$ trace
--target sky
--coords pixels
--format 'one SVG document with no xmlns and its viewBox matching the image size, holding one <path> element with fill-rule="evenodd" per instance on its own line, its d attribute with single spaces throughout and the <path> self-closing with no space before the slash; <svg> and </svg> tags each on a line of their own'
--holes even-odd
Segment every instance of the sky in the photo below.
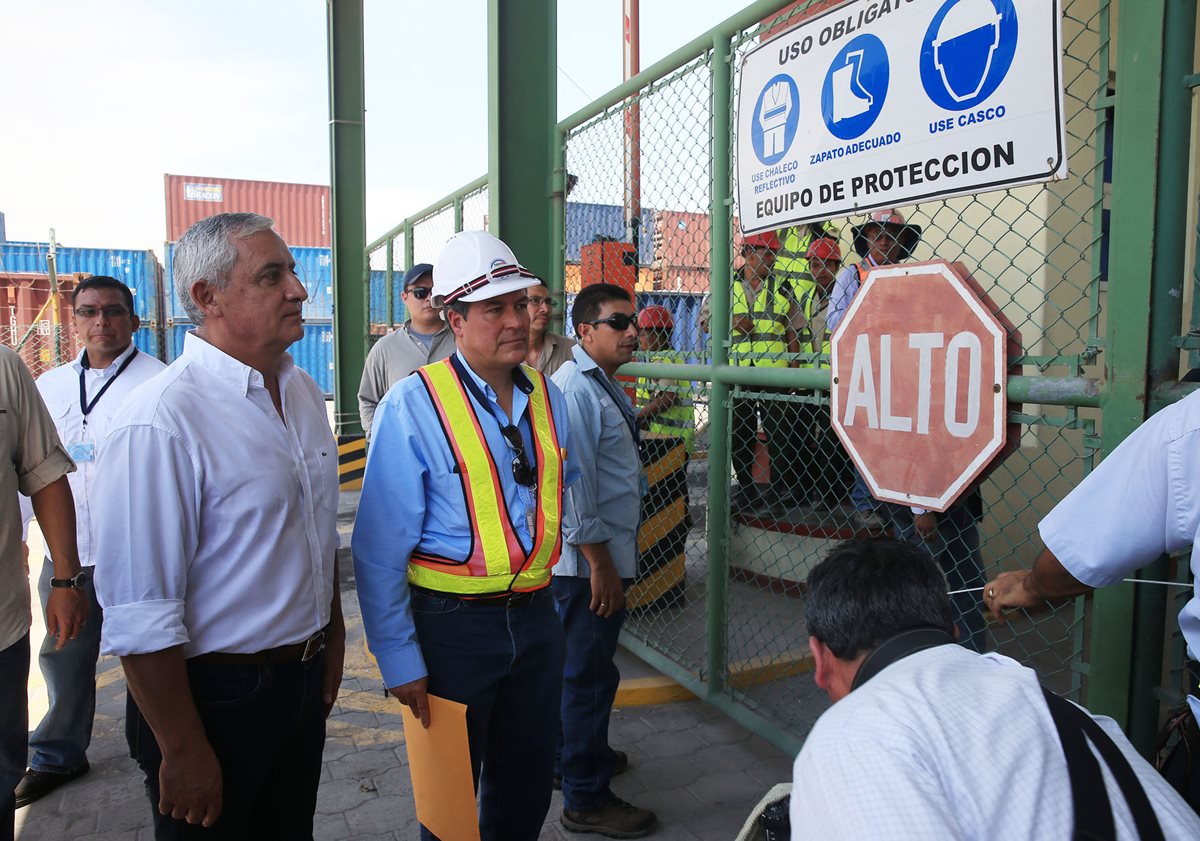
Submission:
<svg viewBox="0 0 1200 841">
<path fill-rule="evenodd" d="M 154 250 L 162 259 L 165 230 L 163 173 L 325 184 L 330 181 L 325 3 L 318 0 L 0 0 L 0 73 L 5 101 L 0 131 L 0 201 L 9 239 L 44 241 L 53 227 L 60 245 Z M 363 0 L 365 21 L 367 196 L 368 241 L 406 217 L 487 171 L 486 0 Z M 558 113 L 565 117 L 622 82 L 621 0 L 560 0 L 558 7 Z M 647 67 L 732 14 L 742 4 L 705 0 L 641 0 L 641 65 Z"/>
</svg>

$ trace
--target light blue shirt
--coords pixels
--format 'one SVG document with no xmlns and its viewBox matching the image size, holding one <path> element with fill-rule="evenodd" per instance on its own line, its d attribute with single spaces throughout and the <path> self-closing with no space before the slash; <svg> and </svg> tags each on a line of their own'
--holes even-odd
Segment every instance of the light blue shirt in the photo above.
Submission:
<svg viewBox="0 0 1200 841">
<path fill-rule="evenodd" d="M 617 571 L 622 578 L 634 578 L 637 564 L 637 534 L 640 513 L 641 471 L 637 446 L 626 418 L 626 411 L 632 413 L 631 402 L 618 383 L 610 379 L 613 389 L 608 389 L 586 372 L 593 370 L 606 376 L 581 346 L 573 347 L 574 361 L 566 363 L 552 377 L 565 396 L 572 432 L 572 443 L 581 474 L 566 496 L 563 521 L 563 550 L 555 575 L 590 576 L 590 567 L 578 548 L 581 544 L 606 543 Z M 625 411 L 613 400 L 616 394 L 624 401 Z"/>
<path fill-rule="evenodd" d="M 421 377 L 411 376 L 396 383 L 378 405 L 352 541 L 358 595 L 369 646 L 377 660 L 386 686 L 395 687 L 427 675 L 413 624 L 407 575 L 408 559 L 414 550 L 464 560 L 470 552 L 472 529 L 455 458 Z M 501 435 L 499 418 L 506 424 L 510 421 L 497 402 L 495 391 L 474 373 L 461 354 L 456 355 L 486 398 L 491 408 L 475 405 L 487 445 L 496 462 L 506 504 L 518 537 L 527 551 L 533 547 L 527 524 L 527 513 L 535 507 L 534 491 L 517 483 L 510 468 L 514 453 Z M 563 477 L 568 486 L 578 474 L 569 444 L 568 414 L 562 395 L 551 382 L 546 385 L 560 447 L 569 453 Z M 527 395 L 519 386 L 513 390 L 512 408 L 532 463 L 534 457 Z"/>
</svg>

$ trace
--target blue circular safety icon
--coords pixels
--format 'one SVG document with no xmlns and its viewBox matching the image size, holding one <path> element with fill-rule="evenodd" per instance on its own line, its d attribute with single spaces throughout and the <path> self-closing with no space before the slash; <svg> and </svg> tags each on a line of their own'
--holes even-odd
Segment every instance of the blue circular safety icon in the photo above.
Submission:
<svg viewBox="0 0 1200 841">
<path fill-rule="evenodd" d="M 840 50 L 827 71 L 822 89 L 821 105 L 824 122 L 831 133 L 840 139 L 847 140 L 858 138 L 872 127 L 882 110 L 888 91 L 890 76 L 890 67 L 887 51 L 882 41 L 874 35 L 864 34 L 853 39 Z"/>
<path fill-rule="evenodd" d="M 800 106 L 799 93 L 795 80 L 785 74 L 778 74 L 768 81 L 759 95 L 753 115 L 751 130 L 752 145 L 759 160 L 766 165 L 775 164 L 783 158 L 795 138 L 799 122 Z"/>
<path fill-rule="evenodd" d="M 933 17 L 922 43 L 919 66 L 922 83 L 931 101 L 946 110 L 962 111 L 980 104 L 996 91 L 1012 65 L 1018 40 L 1018 20 L 1012 0 L 947 0 Z"/>
</svg>

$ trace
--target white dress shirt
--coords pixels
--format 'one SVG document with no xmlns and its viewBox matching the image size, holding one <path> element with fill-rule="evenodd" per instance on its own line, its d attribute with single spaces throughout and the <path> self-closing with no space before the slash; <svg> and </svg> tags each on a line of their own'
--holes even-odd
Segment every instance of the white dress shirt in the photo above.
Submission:
<svg viewBox="0 0 1200 841">
<path fill-rule="evenodd" d="M 831 707 L 818 720 L 795 762 L 790 813 L 793 839 L 920 839 L 1069 839 L 1074 815 L 1070 779 L 1057 733 L 1035 673 L 1001 654 L 978 655 L 958 645 L 945 645 L 915 653 L 892 664 Z M 1200 818 L 1137 752 L 1110 718 L 1092 716 L 1120 748 L 1145 790 L 1167 839 L 1200 838 Z M 1101 762 L 1119 839 L 1137 838 L 1131 815 L 1107 766 Z"/>
<path fill-rule="evenodd" d="M 76 463 L 77 470 L 68 476 L 75 507 L 78 552 L 81 566 L 93 566 L 92 554 L 90 498 L 96 463 L 95 458 L 113 419 L 135 388 L 167 367 L 158 359 L 139 351 L 131 344 L 105 369 L 83 368 L 83 351 L 74 361 L 48 371 L 36 380 L 37 387 L 47 407 L 63 444 Z M 82 372 L 87 401 L 91 403 L 108 382 L 112 383 L 84 417 L 80 401 L 80 376 Z M 21 499 L 24 522 L 32 518 L 32 504 L 24 495 Z M 132 356 L 128 366 L 113 380 L 123 364 Z"/>
<path fill-rule="evenodd" d="M 186 336 L 183 355 L 163 373 L 134 394 L 114 421 L 102 451 L 92 490 L 97 595 L 105 613 L 101 651 L 117 655 L 150 653 L 181 644 L 187 657 L 212 652 L 249 653 L 301 641 L 328 624 L 332 599 L 338 493 L 336 444 L 326 418 L 324 399 L 314 381 L 285 354 L 278 373 L 284 419 L 277 413 L 260 374 L 192 333 Z"/>
<path fill-rule="evenodd" d="M 1094 588 L 1116 583 L 1166 552 L 1182 551 L 1200 539 L 1200 393 L 1195 393 L 1149 418 L 1123 442 L 1043 519 L 1038 529 L 1045 544 L 1076 579 Z M 1180 612 L 1178 620 L 1191 657 L 1200 659 L 1200 558 L 1194 548 L 1189 562 L 1195 579 L 1192 596 Z M 1188 697 L 1194 713 L 1200 718 L 1200 700 Z"/>
</svg>

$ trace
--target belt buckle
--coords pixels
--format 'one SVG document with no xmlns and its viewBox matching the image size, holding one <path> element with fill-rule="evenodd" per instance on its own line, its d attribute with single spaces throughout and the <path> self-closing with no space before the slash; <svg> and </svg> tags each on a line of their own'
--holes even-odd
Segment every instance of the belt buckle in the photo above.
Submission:
<svg viewBox="0 0 1200 841">
<path fill-rule="evenodd" d="M 305 647 L 301 658 L 301 662 L 307 662 L 320 654 L 324 649 L 326 632 L 321 630 L 305 641 Z"/>
</svg>

